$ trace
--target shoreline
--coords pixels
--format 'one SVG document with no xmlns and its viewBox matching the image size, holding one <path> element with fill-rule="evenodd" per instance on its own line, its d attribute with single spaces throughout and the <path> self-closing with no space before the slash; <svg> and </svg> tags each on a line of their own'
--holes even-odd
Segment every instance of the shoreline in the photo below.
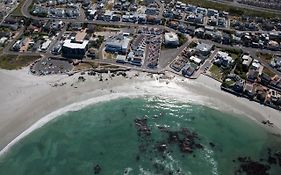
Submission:
<svg viewBox="0 0 281 175">
<path fill-rule="evenodd" d="M 263 126 L 270 131 L 280 135 L 281 131 L 281 122 L 280 111 L 278 111 L 251 101 L 237 97 L 231 94 L 221 91 L 218 82 L 206 76 L 201 76 L 196 80 L 190 80 L 179 77 L 171 79 L 161 79 L 159 75 L 154 75 L 132 71 L 127 72 L 129 78 L 121 77 L 114 77 L 111 79 L 107 74 L 103 74 L 104 79 L 107 77 L 108 81 L 100 81 L 98 76 L 83 75 L 86 79 L 85 83 L 76 81 L 80 75 L 68 76 L 59 75 L 44 77 L 35 77 L 27 73 L 26 68 L 21 70 L 13 71 L 0 70 L 0 80 L 4 87 L 2 92 L 0 92 L 0 96 L 3 100 L 0 104 L 0 134 L 1 138 L 0 145 L 0 155 L 4 154 L 11 147 L 18 141 L 33 131 L 47 123 L 47 122 L 68 111 L 74 111 L 95 103 L 126 97 L 138 97 L 147 95 L 171 98 L 184 102 L 203 105 L 224 112 L 240 114 L 254 120 L 262 126 L 261 121 L 268 119 L 274 123 L 274 128 Z M 56 87 L 50 87 L 55 83 L 66 83 L 65 85 Z M 10 106 L 17 106 L 11 109 Z M 10 83 L 4 83 L 5 81 Z M 7 92 L 4 92 L 6 88 Z"/>
</svg>

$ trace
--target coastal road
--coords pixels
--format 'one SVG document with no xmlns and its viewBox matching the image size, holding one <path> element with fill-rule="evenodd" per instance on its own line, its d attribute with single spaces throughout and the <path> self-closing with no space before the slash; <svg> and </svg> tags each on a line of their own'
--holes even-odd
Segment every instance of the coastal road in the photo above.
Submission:
<svg viewBox="0 0 281 175">
<path fill-rule="evenodd" d="M 272 9 L 260 7 L 244 4 L 240 3 L 236 1 L 222 0 L 208 0 L 208 1 L 222 4 L 235 7 L 246 9 L 254 10 L 263 12 L 267 12 L 274 13 L 280 15 L 281 15 L 281 11 L 279 10 Z"/>
<path fill-rule="evenodd" d="M 130 27 L 128 26 L 135 27 L 139 27 L 144 26 L 155 27 L 169 31 L 176 32 L 178 32 L 177 31 L 173 29 L 166 26 L 160 25 L 148 25 L 150 24 L 143 25 L 134 23 L 120 22 L 122 21 L 116 22 L 110 21 L 110 22 L 98 20 L 88 20 L 85 18 L 83 19 L 80 17 L 84 15 L 80 15 L 79 19 L 58 18 L 39 17 L 31 15 L 29 12 L 29 6 L 32 4 L 33 0 L 26 0 L 22 7 L 21 8 L 22 15 L 28 18 L 40 20 L 60 20 L 66 23 L 67 22 L 77 22 L 90 23 L 100 25 L 110 25 L 121 26 Z M 161 13 L 162 15 L 165 8 L 163 4 L 158 0 L 156 2 L 160 7 L 160 12 L 158 16 L 160 16 Z M 268 33 L 271 31 L 265 31 L 259 30 L 261 31 L 241 31 L 242 33 L 255 32 L 264 33 Z M 187 24 L 195 24 L 184 20 L 184 18 L 180 20 L 174 20 Z M 236 30 L 228 28 L 223 28 L 217 27 L 218 30 L 223 30 L 234 31 Z M 204 27 L 203 23 L 202 26 L 203 27 Z"/>
<path fill-rule="evenodd" d="M 151 25 L 147 24 L 143 25 L 134 23 L 120 22 L 122 21 L 117 22 L 111 21 L 110 22 L 98 20 L 87 20 L 86 18 L 84 19 L 77 19 L 59 18 L 54 18 L 40 17 L 34 16 L 29 13 L 28 7 L 31 5 L 32 1 L 33 0 L 26 0 L 21 9 L 22 14 L 26 17 L 29 18 L 39 20 L 60 20 L 66 23 L 69 22 L 77 22 L 94 24 L 101 25 L 109 25 L 116 26 L 135 27 L 153 27 L 158 28 L 169 31 L 176 32 L 178 32 L 177 31 L 166 26 L 158 25 Z"/>
</svg>

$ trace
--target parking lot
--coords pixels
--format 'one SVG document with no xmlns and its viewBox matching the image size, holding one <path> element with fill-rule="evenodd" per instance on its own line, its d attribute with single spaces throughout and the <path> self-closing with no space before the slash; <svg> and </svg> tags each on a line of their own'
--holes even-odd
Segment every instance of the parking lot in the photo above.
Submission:
<svg viewBox="0 0 281 175">
<path fill-rule="evenodd" d="M 33 74 L 40 75 L 61 74 L 63 74 L 69 72 L 73 68 L 72 64 L 65 60 L 53 59 L 49 58 L 45 58 L 45 59 L 40 60 L 36 62 L 31 65 L 30 70 Z"/>
</svg>

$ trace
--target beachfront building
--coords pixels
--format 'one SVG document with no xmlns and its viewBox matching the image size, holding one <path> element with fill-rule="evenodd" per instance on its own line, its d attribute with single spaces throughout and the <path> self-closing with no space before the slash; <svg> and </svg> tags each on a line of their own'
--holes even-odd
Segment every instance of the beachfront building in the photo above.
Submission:
<svg viewBox="0 0 281 175">
<path fill-rule="evenodd" d="M 189 77 L 193 75 L 195 71 L 195 70 L 190 64 L 186 64 L 182 70 L 182 75 L 186 77 Z"/>
<path fill-rule="evenodd" d="M 253 60 L 253 58 L 249 55 L 243 55 L 242 58 L 242 65 L 244 70 L 248 70 L 250 65 L 251 65 L 251 64 Z"/>
<path fill-rule="evenodd" d="M 8 38 L 6 37 L 2 37 L 0 40 L 0 46 L 2 46 L 3 47 L 8 40 Z"/>
<path fill-rule="evenodd" d="M 260 69 L 261 65 L 261 63 L 256 59 L 254 59 L 252 63 L 251 68 L 256 70 Z"/>
<path fill-rule="evenodd" d="M 230 55 L 226 52 L 218 51 L 216 57 L 215 55 L 215 59 L 214 63 L 219 66 L 228 67 L 234 62 L 234 61 Z"/>
<path fill-rule="evenodd" d="M 47 39 L 43 44 L 42 42 L 41 49 L 42 52 L 46 52 L 52 41 L 49 39 Z"/>
<path fill-rule="evenodd" d="M 62 48 L 62 52 L 63 56 L 69 58 L 82 59 L 84 56 L 87 50 L 89 40 L 82 40 L 77 41 L 73 36 L 73 38 L 65 40 Z"/>
<path fill-rule="evenodd" d="M 173 32 L 168 32 L 170 33 L 165 33 L 164 37 L 165 41 L 165 45 L 171 47 L 175 47 L 179 45 L 179 39 L 177 34 Z"/>
<path fill-rule="evenodd" d="M 126 63 L 126 56 L 124 55 L 117 55 L 116 60 L 117 63 Z"/>
<path fill-rule="evenodd" d="M 112 38 L 108 39 L 108 40 L 105 44 L 105 51 L 108 52 L 122 54 L 126 54 L 128 51 L 130 44 L 131 39 L 123 35 L 124 34 L 120 34 Z"/>
<path fill-rule="evenodd" d="M 281 56 L 274 56 L 271 61 L 270 65 L 274 68 L 281 72 Z"/>
<path fill-rule="evenodd" d="M 204 56 L 205 56 L 209 55 L 212 49 L 213 49 L 213 45 L 208 44 L 204 43 L 199 43 L 196 47 L 196 51 L 200 54 Z"/>
<path fill-rule="evenodd" d="M 196 56 L 191 56 L 189 59 L 193 62 L 197 64 L 198 65 L 199 65 L 204 61 Z"/>
</svg>

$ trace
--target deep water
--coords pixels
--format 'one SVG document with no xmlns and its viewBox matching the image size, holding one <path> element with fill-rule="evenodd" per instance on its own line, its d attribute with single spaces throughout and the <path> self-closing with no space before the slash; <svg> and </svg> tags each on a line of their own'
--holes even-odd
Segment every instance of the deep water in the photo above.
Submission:
<svg viewBox="0 0 281 175">
<path fill-rule="evenodd" d="M 277 157 L 275 163 L 269 164 L 267 160 L 270 151 L 274 153 L 281 150 L 281 138 L 272 135 L 256 123 L 244 117 L 226 113 L 203 106 L 178 102 L 174 100 L 152 97 L 135 99 L 126 98 L 95 104 L 75 112 L 69 112 L 57 118 L 29 135 L 16 144 L 8 153 L 0 158 L 0 175 L 78 175 L 103 174 L 107 175 L 120 174 L 190 174 L 199 175 L 220 174 L 224 175 L 242 172 L 238 157 L 247 157 L 270 168 L 266 173 L 280 175 L 281 169 Z M 184 137 L 191 146 L 188 152 L 182 151 Z M 175 135 L 179 137 L 170 137 Z"/>
</svg>

